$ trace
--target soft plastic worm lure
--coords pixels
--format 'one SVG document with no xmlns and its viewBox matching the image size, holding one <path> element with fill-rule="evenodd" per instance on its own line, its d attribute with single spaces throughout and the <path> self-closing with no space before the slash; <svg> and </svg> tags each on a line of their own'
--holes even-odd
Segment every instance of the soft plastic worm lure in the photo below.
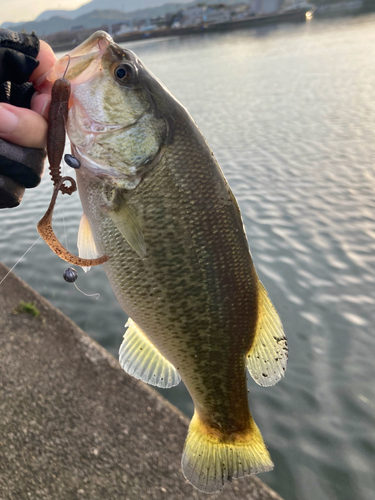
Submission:
<svg viewBox="0 0 375 500">
<path fill-rule="evenodd" d="M 90 267 L 102 264 L 110 259 L 106 255 L 93 259 L 86 259 L 76 256 L 68 251 L 59 241 L 53 230 L 52 223 L 52 216 L 57 196 L 59 191 L 70 195 L 77 190 L 76 181 L 71 177 L 62 177 L 60 167 L 62 157 L 65 145 L 65 128 L 69 107 L 69 101 L 71 90 L 70 82 L 64 78 L 60 78 L 55 81 L 52 88 L 50 109 L 49 114 L 49 124 L 47 136 L 47 153 L 50 165 L 50 172 L 54 185 L 54 190 L 51 201 L 46 213 L 37 225 L 38 232 L 50 248 L 61 258 L 67 262 L 76 265 L 84 267 Z M 64 184 L 65 181 L 70 183 L 70 187 Z"/>
<path fill-rule="evenodd" d="M 50 172 L 55 188 L 61 177 L 60 165 L 65 146 L 65 128 L 67 120 L 69 107 L 69 101 L 71 90 L 70 82 L 64 78 L 58 78 L 53 85 L 51 95 L 51 102 L 49 112 L 49 125 L 47 135 L 47 153 L 50 166 Z M 69 178 L 70 186 L 61 185 L 60 189 L 62 193 L 71 194 L 77 189 L 75 182 L 72 178 Z"/>
<path fill-rule="evenodd" d="M 67 262 L 76 265 L 83 267 L 90 267 L 102 264 L 108 260 L 108 257 L 105 255 L 101 257 L 93 259 L 86 259 L 76 256 L 68 251 L 58 240 L 52 228 L 52 221 L 53 211 L 58 193 L 64 181 L 73 180 L 75 188 L 75 181 L 69 177 L 61 177 L 57 182 L 53 193 L 51 201 L 46 213 L 39 222 L 37 228 L 39 233 L 44 240 L 54 253 Z"/>
</svg>

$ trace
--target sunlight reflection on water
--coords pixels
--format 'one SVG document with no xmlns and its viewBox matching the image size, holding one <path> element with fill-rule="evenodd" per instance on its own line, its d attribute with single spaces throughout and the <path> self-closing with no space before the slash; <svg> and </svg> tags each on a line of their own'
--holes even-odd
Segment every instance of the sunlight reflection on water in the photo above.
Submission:
<svg viewBox="0 0 375 500">
<path fill-rule="evenodd" d="M 240 204 L 253 256 L 261 278 L 281 316 L 290 343 L 290 360 L 285 379 L 273 388 L 261 388 L 249 381 L 251 407 L 276 465 L 274 471 L 261 477 L 288 500 L 370 500 L 374 499 L 375 415 L 374 363 L 375 281 L 375 103 L 374 96 L 375 16 L 283 26 L 217 35 L 132 43 L 130 47 L 187 107 L 208 140 Z M 38 242 L 16 269 L 16 273 L 65 313 L 116 356 L 123 335 L 126 316 L 117 303 L 101 268 L 94 268 L 87 276 L 80 272 L 79 285 L 86 293 L 101 292 L 99 301 L 85 297 L 63 281 L 62 274 L 67 265 L 52 253 L 43 242 Z M 52 190 L 47 174 L 38 189 L 28 191 L 20 208 L 0 213 L 0 240 L 1 260 L 10 267 L 37 238 L 36 225 L 48 205 Z M 62 215 L 56 219 L 55 228 L 63 242 L 66 235 L 70 251 L 76 252 L 76 237 L 81 211 L 78 195 L 58 200 Z M 190 416 L 192 412 L 192 403 L 182 385 L 162 393 Z"/>
</svg>

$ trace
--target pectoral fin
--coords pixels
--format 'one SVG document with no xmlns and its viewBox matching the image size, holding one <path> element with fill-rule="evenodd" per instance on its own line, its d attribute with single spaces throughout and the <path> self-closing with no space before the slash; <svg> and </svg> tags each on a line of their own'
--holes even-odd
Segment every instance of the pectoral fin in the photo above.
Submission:
<svg viewBox="0 0 375 500">
<path fill-rule="evenodd" d="M 80 223 L 79 228 L 77 239 L 77 245 L 80 257 L 87 259 L 93 259 L 98 257 L 99 255 L 97 251 L 92 232 L 90 225 L 87 218 L 83 212 Z M 87 273 L 92 267 L 81 267 Z"/>
<path fill-rule="evenodd" d="M 277 312 L 269 298 L 266 290 L 259 280 L 259 314 L 256 334 L 254 342 L 250 351 L 247 356 L 247 367 L 252 377 L 258 385 L 267 386 L 271 386 L 277 383 L 284 375 L 288 358 L 288 351 L 287 340 L 283 331 L 282 325 Z"/>
<path fill-rule="evenodd" d="M 169 388 L 178 385 L 181 379 L 178 373 L 174 367 L 151 342 L 137 325 L 129 318 L 126 326 L 128 327 L 119 351 L 119 363 L 126 372 L 134 377 L 152 385 L 163 388 Z"/>
<path fill-rule="evenodd" d="M 120 195 L 116 198 L 116 202 L 113 208 L 108 211 L 110 217 L 117 228 L 124 238 L 133 249 L 137 253 L 141 259 L 146 255 L 146 247 L 144 237 L 138 221 L 126 201 Z"/>
</svg>

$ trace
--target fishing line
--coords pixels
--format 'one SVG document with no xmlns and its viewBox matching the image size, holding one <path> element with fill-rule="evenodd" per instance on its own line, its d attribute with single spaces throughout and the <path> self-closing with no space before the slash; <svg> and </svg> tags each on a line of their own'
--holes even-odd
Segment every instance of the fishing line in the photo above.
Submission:
<svg viewBox="0 0 375 500">
<path fill-rule="evenodd" d="M 96 301 L 100 296 L 100 293 L 88 294 L 86 293 L 81 290 L 75 283 L 78 278 L 78 274 L 75 268 L 69 267 L 64 271 L 63 276 L 64 280 L 68 283 L 73 283 L 77 290 L 84 295 L 88 297 L 96 297 Z"/>
<path fill-rule="evenodd" d="M 64 215 L 65 207 L 63 202 L 61 208 L 64 230 L 65 241 L 66 247 L 69 251 L 68 245 L 67 234 L 65 222 L 65 217 Z M 95 300 L 98 300 L 100 296 L 100 293 L 89 294 L 80 289 L 74 281 L 73 283 L 74 285 L 77 290 L 84 295 L 88 297 L 95 297 Z M 78 277 L 78 275 L 76 274 L 75 281 Z M 67 272 L 68 270 L 64 271 Z M 65 169 L 65 164 L 64 167 Z"/>
<path fill-rule="evenodd" d="M 2 279 L 0 282 L 0 286 L 9 275 L 36 244 L 41 238 L 41 236 L 39 236 L 10 269 Z M 62 213 L 64 231 L 65 245 L 69 252 L 67 233 L 65 221 L 65 209 L 64 202 L 62 202 L 61 207 L 57 214 L 53 217 L 52 221 L 55 221 L 58 216 Z M 101 293 L 88 294 L 83 291 L 74 283 L 74 285 L 79 292 L 88 297 L 95 297 L 97 301 Z M 71 60 L 70 55 L 67 55 L 68 58 L 68 62 L 66 67 L 62 78 L 64 79 L 68 70 Z M 66 171 L 65 162 L 63 162 L 63 169 L 65 173 Z M 75 275 L 74 282 L 78 276 L 74 269 Z M 80 165 L 78 160 L 78 166 L 74 166 L 74 168 L 79 168 Z M 65 124 L 65 130 L 66 128 L 66 122 Z M 69 267 L 67 271 L 69 271 Z M 71 158 L 75 159 L 74 157 Z"/>
<path fill-rule="evenodd" d="M 68 244 L 67 233 L 66 229 L 64 211 L 65 213 L 65 207 L 63 203 L 61 209 L 62 214 L 64 230 L 65 241 L 66 247 L 69 250 Z M 100 296 L 100 293 L 89 294 L 80 289 L 75 282 L 73 283 L 75 287 L 79 292 L 88 297 L 95 297 L 95 300 L 98 300 Z M 65 165 L 63 165 L 63 168 L 66 169 Z"/>
<path fill-rule="evenodd" d="M 64 230 L 65 244 L 67 249 L 69 250 L 65 221 L 65 207 L 63 202 L 61 208 Z M 95 300 L 98 300 L 100 296 L 100 293 L 89 294 L 80 289 L 74 281 L 74 285 L 77 290 L 84 295 L 88 297 L 95 297 Z M 63 165 L 63 169 L 66 170 L 66 167 L 64 163 Z"/>
<path fill-rule="evenodd" d="M 68 53 L 67 55 L 68 59 L 68 62 L 62 78 L 65 78 L 67 72 L 71 61 L 71 57 Z"/>
<path fill-rule="evenodd" d="M 66 226 L 65 221 L 65 207 L 64 202 L 62 202 L 61 209 L 63 222 L 64 232 L 65 245 L 67 249 L 68 250 L 69 250 L 67 234 Z M 73 282 L 75 287 L 79 292 L 88 297 L 95 297 L 95 300 L 98 300 L 100 296 L 100 293 L 89 294 L 80 289 L 75 282 L 75 281 L 78 277 L 78 275 L 74 269 L 75 275 L 74 280 Z M 71 60 L 70 56 L 68 54 L 68 62 L 63 76 L 64 79 L 67 73 Z M 65 161 L 64 161 L 62 167 L 63 172 L 66 173 L 67 168 L 66 167 L 67 162 Z M 69 268 L 65 271 L 64 276 L 66 272 L 70 270 L 70 268 Z M 66 128 L 66 122 L 65 124 L 65 130 Z M 64 278 L 65 280 L 65 275 Z M 65 160 L 65 156 L 64 159 Z"/>
<path fill-rule="evenodd" d="M 0 282 L 0 286 L 22 260 L 27 254 L 38 242 L 41 238 L 41 236 L 39 236 L 30 246 L 24 253 L 9 270 L 6 274 L 1 280 Z M 88 294 L 83 291 L 74 283 L 74 285 L 79 292 L 88 297 L 95 297 L 95 300 L 98 300 L 100 296 L 100 293 Z M 58 216 L 59 216 L 61 211 L 62 211 L 62 206 L 53 219 L 54 222 Z"/>
<path fill-rule="evenodd" d="M 24 253 L 10 269 L 0 282 L 0 286 L 2 284 L 9 275 L 22 260 L 26 255 L 35 245 L 41 238 L 41 236 L 39 236 Z M 57 217 L 58 217 L 61 211 L 61 207 L 53 219 L 54 222 Z"/>
<path fill-rule="evenodd" d="M 65 222 L 65 210 L 64 203 L 63 201 L 61 210 L 62 212 L 62 217 L 63 221 L 64 233 L 65 243 L 67 250 L 69 250 L 67 236 L 67 234 Z"/>
<path fill-rule="evenodd" d="M 78 287 L 76 283 L 74 283 L 75 288 L 84 295 L 88 297 L 96 297 L 95 300 L 98 300 L 100 296 L 100 293 L 88 294 L 84 292 Z"/>
<path fill-rule="evenodd" d="M 68 244 L 66 227 L 65 223 L 65 219 L 64 210 L 62 210 L 62 214 L 64 230 L 64 233 L 66 248 L 69 250 Z M 64 79 L 67 73 L 71 60 L 71 58 L 69 54 L 67 54 L 68 60 L 67 65 L 66 67 L 62 78 Z M 66 169 L 65 162 L 63 162 L 62 168 L 65 175 L 66 175 Z M 65 130 L 66 128 L 66 122 L 65 124 Z M 64 208 L 64 205 L 61 206 Z"/>
<path fill-rule="evenodd" d="M 77 290 L 84 295 L 88 297 L 95 297 L 95 300 L 98 300 L 100 296 L 100 293 L 89 294 L 80 289 L 74 281 L 73 283 L 74 285 Z M 66 248 L 68 248 L 67 237 L 65 223 L 65 219 L 63 214 L 64 231 L 65 233 Z M 78 275 L 77 275 L 75 279 L 79 278 L 78 277 Z M 66 269 L 65 273 L 67 271 Z"/>
<path fill-rule="evenodd" d="M 31 245 L 19 259 L 12 267 L 8 272 L 3 278 L 0 282 L 0 286 L 3 283 L 8 276 L 20 262 L 25 256 L 33 247 L 41 238 L 41 236 L 39 236 L 37 240 Z"/>
</svg>

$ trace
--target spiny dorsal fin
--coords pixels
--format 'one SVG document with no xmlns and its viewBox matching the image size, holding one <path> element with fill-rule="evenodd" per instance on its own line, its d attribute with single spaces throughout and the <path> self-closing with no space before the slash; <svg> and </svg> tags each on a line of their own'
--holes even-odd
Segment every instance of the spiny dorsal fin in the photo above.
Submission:
<svg viewBox="0 0 375 500">
<path fill-rule="evenodd" d="M 288 349 L 287 342 L 280 319 L 277 312 L 268 296 L 267 291 L 259 280 L 259 312 L 257 329 L 253 345 L 247 356 L 247 366 L 250 373 L 255 382 L 263 386 L 271 386 L 277 383 L 284 375 L 288 358 Z"/>
<path fill-rule="evenodd" d="M 80 257 L 88 259 L 93 259 L 99 257 L 94 240 L 91 228 L 85 213 L 83 213 L 80 222 L 78 234 L 77 239 L 77 245 L 79 254 L 79 258 Z M 83 271 L 87 272 L 92 268 L 90 267 L 82 267 Z"/>
<path fill-rule="evenodd" d="M 217 430 L 212 431 L 199 417 L 196 412 L 191 421 L 187 438 L 185 444 L 182 459 L 182 468 L 185 478 L 198 489 L 207 493 L 211 493 L 221 490 L 226 482 L 231 482 L 233 478 L 237 478 L 256 473 L 267 472 L 273 468 L 273 464 L 260 432 L 252 418 L 247 432 L 221 435 Z"/>
<path fill-rule="evenodd" d="M 181 379 L 178 373 L 174 367 L 160 352 L 151 342 L 137 325 L 129 318 L 126 325 L 127 329 L 119 352 L 119 363 L 126 372 L 134 377 L 152 385 L 163 388 L 169 388 L 178 385 Z"/>
<path fill-rule="evenodd" d="M 113 222 L 124 238 L 127 242 L 139 256 L 142 259 L 146 254 L 146 247 L 144 237 L 138 221 L 128 204 L 121 195 L 117 195 L 113 208 L 109 209 L 108 213 Z"/>
</svg>

